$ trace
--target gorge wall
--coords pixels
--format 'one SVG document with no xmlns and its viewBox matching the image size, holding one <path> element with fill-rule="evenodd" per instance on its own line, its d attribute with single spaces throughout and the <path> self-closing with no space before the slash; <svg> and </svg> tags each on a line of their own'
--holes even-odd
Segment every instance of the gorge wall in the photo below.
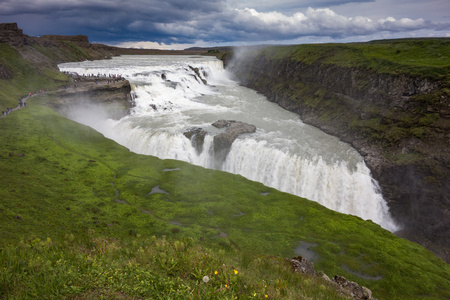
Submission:
<svg viewBox="0 0 450 300">
<path fill-rule="evenodd" d="M 450 130 L 449 67 L 426 70 L 420 75 L 421 70 L 404 71 L 402 65 L 380 60 L 375 63 L 386 64 L 389 68 L 368 66 L 357 63 L 364 50 L 345 49 L 341 46 L 306 46 L 274 47 L 250 50 L 243 54 L 234 53 L 233 58 L 227 60 L 227 68 L 235 74 L 242 84 L 261 93 L 284 108 L 299 114 L 302 120 L 353 145 L 364 157 L 375 178 L 380 184 L 384 198 L 388 201 L 391 213 L 404 229 L 396 234 L 423 245 L 448 262 L 450 261 L 450 197 L 449 179 L 450 175 Z M 445 39 L 437 42 L 447 51 L 450 41 Z M 403 49 L 408 48 L 406 40 L 402 45 Z M 423 47 L 420 43 L 410 47 Z M 399 52 L 392 46 L 394 54 Z"/>
</svg>

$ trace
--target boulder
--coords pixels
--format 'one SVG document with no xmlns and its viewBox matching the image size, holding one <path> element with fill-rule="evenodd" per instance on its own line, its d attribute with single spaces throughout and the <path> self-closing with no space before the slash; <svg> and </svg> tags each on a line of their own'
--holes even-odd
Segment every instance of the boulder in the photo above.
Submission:
<svg viewBox="0 0 450 300">
<path fill-rule="evenodd" d="M 224 161 L 230 150 L 231 146 L 234 141 L 240 134 L 249 133 L 254 133 L 256 130 L 256 126 L 246 123 L 238 121 L 230 120 L 220 120 L 213 123 L 212 125 L 217 128 L 226 128 L 225 132 L 220 133 L 214 137 L 214 150 L 216 162 L 220 165 Z"/>
<path fill-rule="evenodd" d="M 183 133 L 191 142 L 192 146 L 196 149 L 197 154 L 200 154 L 203 150 L 203 146 L 205 137 L 207 133 L 206 131 L 201 128 L 197 127 L 194 127 Z"/>
<path fill-rule="evenodd" d="M 289 260 L 290 263 L 294 270 L 294 272 L 300 272 L 307 275 L 315 275 L 314 264 L 301 256 L 299 256 Z"/>
<path fill-rule="evenodd" d="M 350 296 L 354 299 L 360 299 L 364 300 L 366 299 L 368 300 L 373 299 L 371 290 L 367 289 L 369 288 L 359 286 L 357 283 L 347 280 L 346 278 L 338 275 L 336 275 L 333 279 L 333 280 L 339 287 L 344 294 L 348 294 Z"/>
</svg>

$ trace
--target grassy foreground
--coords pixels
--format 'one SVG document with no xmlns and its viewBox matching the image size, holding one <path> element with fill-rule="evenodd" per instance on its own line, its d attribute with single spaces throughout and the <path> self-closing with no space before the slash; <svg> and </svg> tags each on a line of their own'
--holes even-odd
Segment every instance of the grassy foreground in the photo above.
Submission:
<svg viewBox="0 0 450 300">
<path fill-rule="evenodd" d="M 316 256 L 314 267 L 330 276 L 341 275 L 371 289 L 377 299 L 444 299 L 450 297 L 450 267 L 423 247 L 396 237 L 372 222 L 331 211 L 314 202 L 269 188 L 236 175 L 205 169 L 182 162 L 134 154 L 89 128 L 66 119 L 46 106 L 53 96 L 49 93 L 30 99 L 27 107 L 0 120 L 0 299 L 29 299 L 166 298 L 221 299 L 244 298 L 339 299 L 339 294 L 324 281 L 293 274 L 283 258 L 296 256 L 295 249 L 303 242 L 309 243 Z M 41 89 L 43 85 L 56 86 L 60 76 L 53 73 L 48 76 L 31 72 L 16 74 L 12 80 L 1 80 L 3 97 L 0 101 L 2 107 L 17 102 L 16 93 L 23 92 L 18 80 L 29 82 L 28 89 Z M 43 82 L 35 76 L 43 76 Z"/>
</svg>

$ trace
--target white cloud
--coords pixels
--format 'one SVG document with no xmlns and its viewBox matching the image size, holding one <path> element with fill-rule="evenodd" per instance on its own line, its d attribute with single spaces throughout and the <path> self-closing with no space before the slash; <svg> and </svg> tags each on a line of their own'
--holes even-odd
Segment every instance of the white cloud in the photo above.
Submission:
<svg viewBox="0 0 450 300">
<path fill-rule="evenodd" d="M 326 35 L 333 36 L 346 36 L 372 34 L 381 31 L 404 31 L 424 29 L 429 27 L 430 23 L 422 19 L 415 20 L 404 18 L 397 20 L 392 17 L 375 21 L 369 18 L 361 16 L 351 17 L 346 17 L 338 14 L 328 8 L 320 8 L 318 9 L 308 8 L 305 14 L 299 12 L 291 16 L 276 12 L 270 12 L 264 13 L 258 12 L 254 9 L 245 8 L 236 10 L 237 14 L 235 21 L 241 26 L 241 29 L 249 34 L 254 33 L 258 33 L 264 36 L 270 34 L 272 35 L 279 34 L 286 38 L 297 38 L 301 36 L 314 35 L 322 36 Z"/>
</svg>

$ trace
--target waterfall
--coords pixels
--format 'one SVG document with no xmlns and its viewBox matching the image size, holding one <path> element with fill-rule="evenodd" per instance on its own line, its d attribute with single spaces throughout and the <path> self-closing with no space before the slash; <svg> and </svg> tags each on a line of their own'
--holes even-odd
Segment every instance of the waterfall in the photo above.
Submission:
<svg viewBox="0 0 450 300">
<path fill-rule="evenodd" d="M 398 228 L 391 218 L 386 203 L 362 158 L 353 148 L 337 139 L 301 122 L 297 115 L 284 110 L 253 91 L 238 85 L 224 69 L 221 61 L 211 57 L 161 56 L 122 56 L 111 60 L 62 64 L 59 69 L 80 74 L 114 73 L 120 74 L 129 80 L 132 85 L 136 105 L 130 115 L 118 121 L 87 117 L 86 113 L 73 112 L 69 117 L 93 128 L 137 153 L 156 156 L 160 158 L 181 160 L 207 168 L 214 168 L 237 174 L 279 190 L 301 196 L 317 202 L 333 210 L 369 219 L 394 232 Z M 224 161 L 215 162 L 213 142 L 214 136 L 225 130 L 216 128 L 210 124 L 220 119 L 236 120 L 255 125 L 258 130 L 254 133 L 241 135 L 232 144 L 229 152 Z M 201 151 L 184 133 L 194 127 L 206 131 Z"/>
</svg>

